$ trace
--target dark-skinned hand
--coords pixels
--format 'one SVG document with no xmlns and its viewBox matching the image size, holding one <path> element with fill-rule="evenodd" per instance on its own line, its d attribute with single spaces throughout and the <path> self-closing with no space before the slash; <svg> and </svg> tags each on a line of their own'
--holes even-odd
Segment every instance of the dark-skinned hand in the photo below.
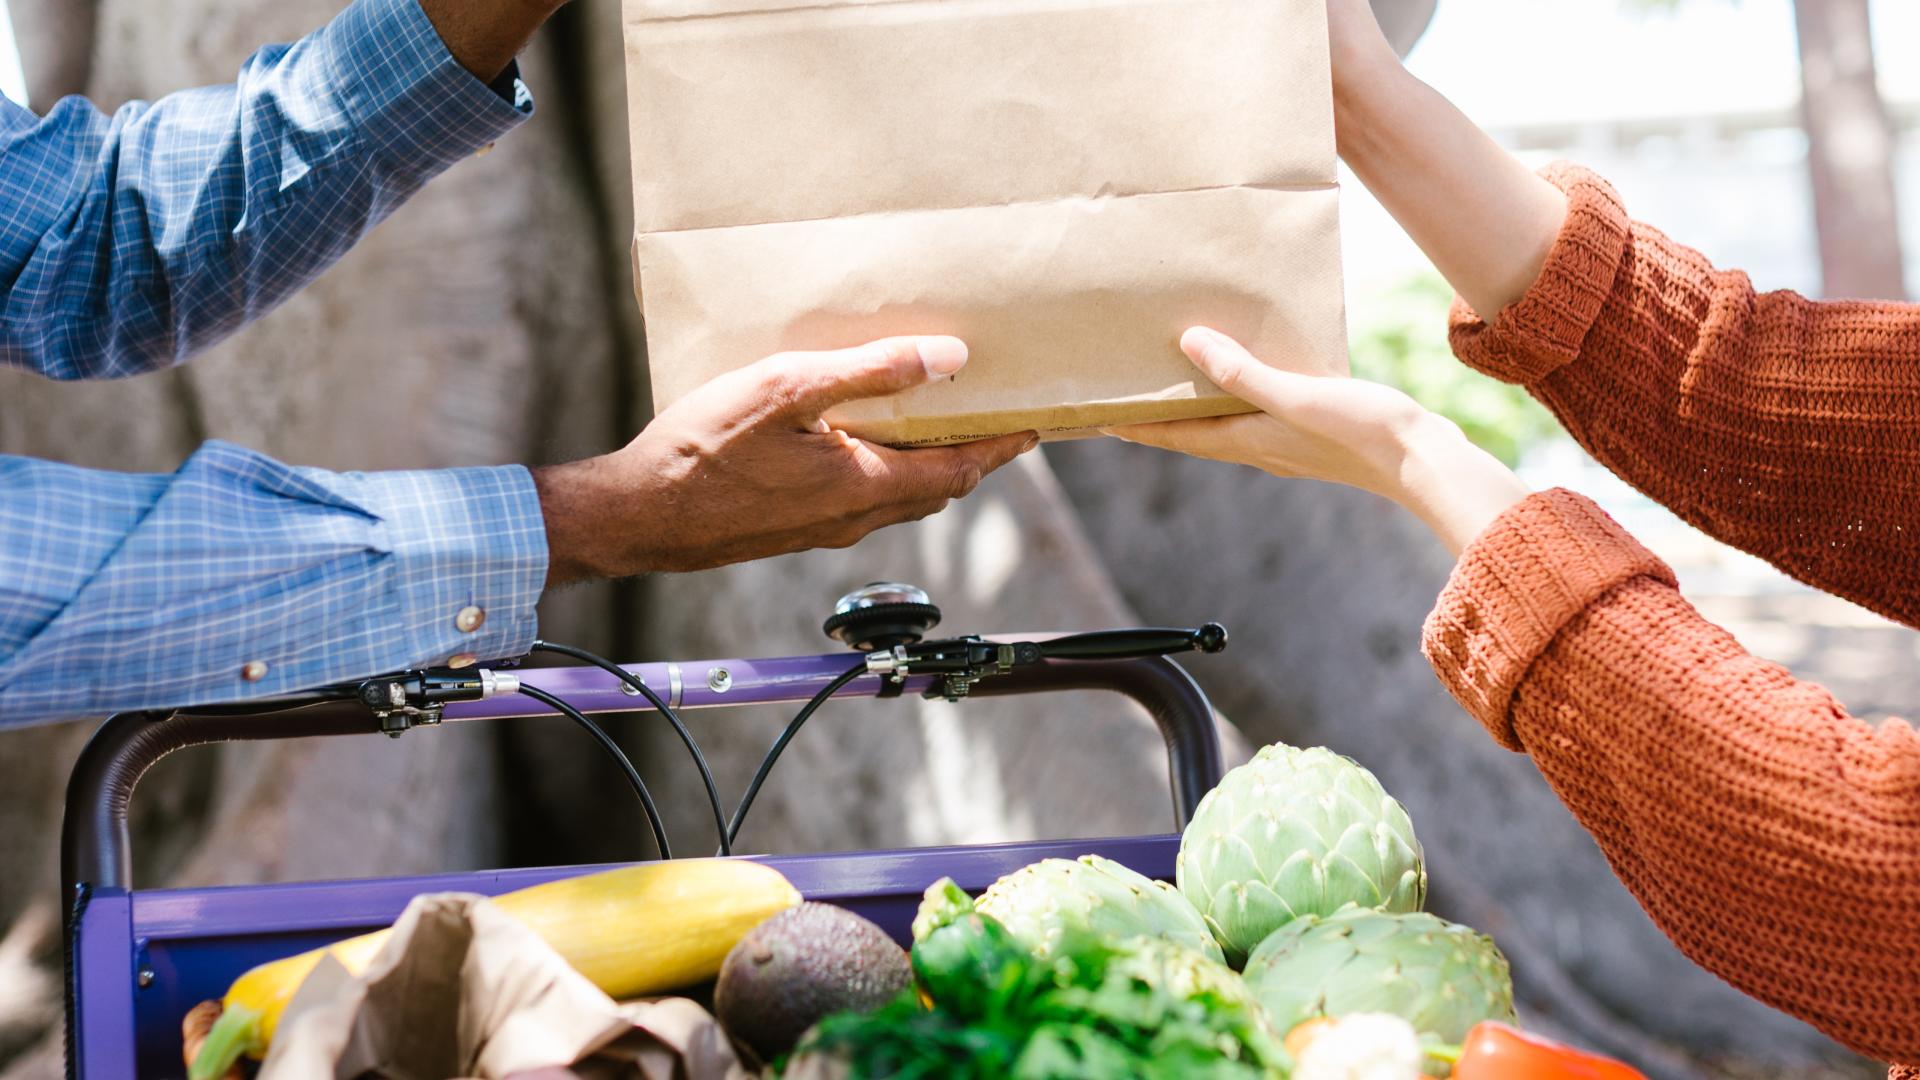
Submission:
<svg viewBox="0 0 1920 1080">
<path fill-rule="evenodd" d="M 899 450 L 863 441 L 830 426 L 822 417 L 839 404 L 893 394 L 954 373 L 966 362 L 966 346 L 951 337 L 904 337 L 834 352 L 781 354 L 722 376 L 667 408 L 628 447 L 603 457 L 535 471 L 551 547 L 549 586 L 590 578 L 618 578 L 649 572 L 698 570 L 809 549 L 847 547 L 881 527 L 928 517 L 973 490 L 983 477 L 1037 444 L 1037 435 L 1026 433 L 958 445 Z"/>
</svg>

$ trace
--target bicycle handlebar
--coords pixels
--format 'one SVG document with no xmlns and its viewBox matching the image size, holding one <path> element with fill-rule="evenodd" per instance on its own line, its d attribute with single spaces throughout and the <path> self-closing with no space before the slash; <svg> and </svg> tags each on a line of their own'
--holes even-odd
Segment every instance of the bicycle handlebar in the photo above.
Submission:
<svg viewBox="0 0 1920 1080">
<path fill-rule="evenodd" d="M 133 885 L 127 815 L 137 783 L 154 764 L 175 751 L 215 743 L 382 733 L 382 723 L 357 701 L 337 701 L 275 711 L 269 702 L 252 715 L 236 715 L 237 707 L 122 714 L 110 718 L 95 733 L 76 763 L 67 788 L 62 840 L 63 902 L 71 902 L 78 886 L 130 889 Z M 1078 690 L 1104 690 L 1123 694 L 1146 708 L 1166 742 L 1176 827 L 1183 829 L 1204 794 L 1217 784 L 1224 770 L 1211 705 L 1194 680 L 1170 659 L 1157 657 L 1120 661 L 1089 660 L 1032 664 L 979 684 L 972 693 L 981 697 Z M 666 687 L 670 707 L 696 709 L 808 699 L 845 668 L 852 654 L 842 652 L 825 656 L 693 664 L 651 664 L 630 668 L 652 687 Z M 564 698 L 586 713 L 650 712 L 652 708 L 610 675 L 596 669 L 555 668 L 520 670 L 520 679 Z M 502 697 L 447 705 L 443 718 L 448 722 L 545 715 L 524 698 Z M 897 693 L 923 693 L 935 686 L 934 678 L 917 677 L 896 685 L 870 675 L 853 681 L 841 696 L 892 696 Z"/>
</svg>

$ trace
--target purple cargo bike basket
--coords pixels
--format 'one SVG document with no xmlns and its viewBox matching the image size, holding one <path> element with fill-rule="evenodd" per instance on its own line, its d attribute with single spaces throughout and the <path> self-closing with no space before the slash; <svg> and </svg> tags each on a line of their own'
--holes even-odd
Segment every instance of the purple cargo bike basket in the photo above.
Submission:
<svg viewBox="0 0 1920 1080">
<path fill-rule="evenodd" d="M 148 767 L 175 750 L 225 741 L 376 734 L 375 720 L 357 704 L 341 703 L 264 716 L 183 713 L 119 715 L 102 726 L 77 764 L 69 786 L 63 836 L 63 884 L 67 906 L 67 1070 L 70 1077 L 181 1077 L 180 1022 L 192 1005 L 221 996 L 233 979 L 254 965 L 390 924 L 411 898 L 424 892 L 463 891 L 492 895 L 599 868 L 523 869 L 470 874 L 183 890 L 133 890 L 125 817 L 134 786 Z M 1158 879 L 1171 880 L 1179 838 L 1168 835 L 886 852 L 768 857 L 808 899 L 839 904 L 877 922 L 904 943 L 922 890 L 943 875 L 976 892 L 1001 875 L 1042 858 L 1101 854 Z M 1124 693 L 1148 709 L 1167 741 L 1176 829 L 1223 772 L 1211 708 L 1199 687 L 1171 659 L 1046 663 L 979 685 L 976 697 L 1097 689 Z M 676 687 L 674 706 L 687 709 L 806 700 L 846 667 L 852 653 L 789 659 L 636 666 L 650 687 Z M 522 677 L 590 713 L 648 711 L 611 676 L 588 668 L 521 671 Z M 446 722 L 545 714 L 528 699 L 497 699 L 446 708 Z M 880 679 L 868 677 L 850 683 L 842 696 L 893 696 Z M 684 674 L 726 667 L 732 684 L 721 693 Z M 928 688 L 921 679 L 906 684 L 908 694 Z"/>
</svg>

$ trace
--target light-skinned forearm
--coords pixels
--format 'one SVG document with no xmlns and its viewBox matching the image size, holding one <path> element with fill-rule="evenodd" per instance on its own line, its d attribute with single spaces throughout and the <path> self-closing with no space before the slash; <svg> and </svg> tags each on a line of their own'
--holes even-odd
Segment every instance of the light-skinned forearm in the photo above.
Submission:
<svg viewBox="0 0 1920 1080">
<path fill-rule="evenodd" d="M 1407 71 L 1381 40 L 1336 57 L 1336 123 L 1340 155 L 1481 318 L 1492 322 L 1502 309 L 1520 299 L 1539 274 L 1566 215 L 1564 194 L 1507 153 L 1446 99 Z"/>
<path fill-rule="evenodd" d="M 1395 502 L 1425 523 L 1457 558 L 1501 515 L 1533 492 L 1510 468 L 1470 441 L 1454 423 L 1436 415 L 1429 414 L 1399 436 L 1400 459 L 1394 489 L 1389 493 Z"/>
<path fill-rule="evenodd" d="M 434 25 L 451 54 L 462 66 L 484 81 L 490 82 L 499 76 L 526 45 L 536 30 L 563 5 L 566 0 L 418 0 L 422 9 Z"/>
</svg>

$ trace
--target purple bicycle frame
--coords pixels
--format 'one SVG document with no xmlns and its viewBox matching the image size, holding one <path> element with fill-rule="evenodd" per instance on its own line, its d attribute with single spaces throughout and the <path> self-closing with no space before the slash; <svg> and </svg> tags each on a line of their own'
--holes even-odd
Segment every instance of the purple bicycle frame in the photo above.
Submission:
<svg viewBox="0 0 1920 1080">
<path fill-rule="evenodd" d="M 177 1073 L 178 1019 L 193 1002 L 219 994 L 230 979 L 257 963 L 389 923 L 413 894 L 457 889 L 492 894 L 577 871 L 525 870 L 421 878 L 157 892 L 134 890 L 126 815 L 139 777 L 163 757 L 180 749 L 228 741 L 378 734 L 378 722 L 357 702 L 334 702 L 250 717 L 223 711 L 123 714 L 103 723 L 79 759 L 69 782 L 62 841 L 63 901 L 67 911 L 67 1064 L 69 1077 Z M 1100 852 L 1153 877 L 1170 878 L 1177 836 L 772 859 L 809 898 L 847 905 L 902 936 L 920 888 L 944 875 L 973 890 L 1035 859 Z M 1211 707 L 1197 684 L 1173 660 L 1156 659 L 1047 661 L 975 685 L 971 696 L 987 697 L 1075 690 L 1105 690 L 1125 694 L 1149 710 L 1167 743 L 1176 832 L 1222 775 L 1222 765 Z M 628 668 L 678 710 L 807 700 L 861 659 L 859 653 L 842 653 L 791 658 L 646 664 Z M 593 668 L 548 668 L 517 671 L 524 682 L 554 694 L 586 713 L 651 712 L 649 704 L 611 675 Z M 516 695 L 446 706 L 444 723 L 551 714 L 538 701 Z M 911 679 L 901 688 L 864 675 L 840 690 L 839 697 L 889 697 L 928 691 L 931 679 Z"/>
</svg>

